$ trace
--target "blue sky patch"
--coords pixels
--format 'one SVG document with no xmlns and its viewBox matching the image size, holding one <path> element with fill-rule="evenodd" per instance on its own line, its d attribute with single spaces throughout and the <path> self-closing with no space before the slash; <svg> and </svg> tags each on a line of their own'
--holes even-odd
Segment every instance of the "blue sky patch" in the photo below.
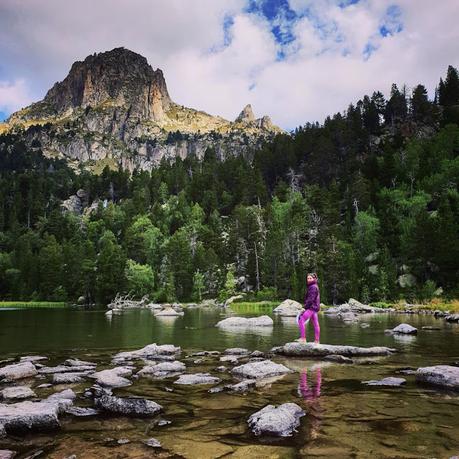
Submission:
<svg viewBox="0 0 459 459">
<path fill-rule="evenodd" d="M 0 122 L 5 121 L 8 116 L 7 114 L 2 111 L 0 111 Z"/>
<path fill-rule="evenodd" d="M 401 32 L 403 29 L 402 15 L 402 11 L 399 6 L 394 4 L 388 7 L 386 11 L 385 16 L 382 21 L 380 25 L 379 31 L 381 36 L 384 37 L 391 36 Z"/>
</svg>

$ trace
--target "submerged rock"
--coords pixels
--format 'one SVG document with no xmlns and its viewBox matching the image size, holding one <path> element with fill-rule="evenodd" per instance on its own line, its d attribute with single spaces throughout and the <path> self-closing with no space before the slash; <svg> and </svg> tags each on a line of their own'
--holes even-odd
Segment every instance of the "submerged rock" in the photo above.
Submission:
<svg viewBox="0 0 459 459">
<path fill-rule="evenodd" d="M 179 361 L 175 361 L 171 362 L 162 362 L 155 365 L 150 365 L 146 366 L 136 374 L 142 376 L 148 376 L 160 378 L 177 375 L 177 374 L 182 373 L 187 370 L 185 364 Z"/>
<path fill-rule="evenodd" d="M 232 392 L 236 392 L 243 393 L 255 387 L 256 383 L 256 380 L 252 379 L 247 379 L 249 380 L 243 380 L 238 383 L 230 385 L 226 385 L 224 388 Z"/>
<path fill-rule="evenodd" d="M 90 377 L 96 380 L 97 383 L 102 386 L 115 388 L 118 387 L 125 387 L 133 384 L 126 378 L 132 376 L 132 369 L 128 367 L 116 367 L 116 368 L 104 370 L 97 372 L 91 374 Z"/>
<path fill-rule="evenodd" d="M 416 372 L 416 381 L 421 382 L 443 387 L 448 389 L 459 390 L 459 367 L 452 366 L 448 365 L 436 365 L 438 366 L 424 367 L 419 368 Z"/>
<path fill-rule="evenodd" d="M 348 357 L 346 357 L 342 355 L 335 355 L 331 354 L 333 355 L 326 355 L 323 360 L 339 363 L 348 364 L 353 364 L 354 362 L 353 360 Z"/>
<path fill-rule="evenodd" d="M 392 377 L 388 377 L 380 380 L 374 380 L 364 381 L 361 383 L 370 386 L 384 386 L 395 387 L 400 386 L 406 384 L 406 379 L 402 378 Z"/>
<path fill-rule="evenodd" d="M 0 368 L 0 381 L 12 381 L 25 378 L 32 377 L 38 374 L 37 370 L 34 365 L 30 362 L 25 362 L 4 366 L 6 367 Z"/>
<path fill-rule="evenodd" d="M 123 398 L 110 395 L 105 395 L 95 400 L 95 406 L 111 413 L 129 416 L 146 417 L 156 415 L 162 410 L 162 406 L 152 401 L 143 398 L 129 397 Z"/>
<path fill-rule="evenodd" d="M 273 327 L 273 321 L 270 317 L 265 315 L 266 316 L 252 317 L 254 318 L 236 317 L 230 317 L 220 321 L 216 325 L 216 327 L 223 328 L 237 328 L 268 327 Z"/>
<path fill-rule="evenodd" d="M 302 305 L 298 301 L 287 299 L 279 305 L 273 309 L 273 313 L 277 314 L 284 317 L 295 317 L 300 312 L 304 310 Z"/>
<path fill-rule="evenodd" d="M 248 424 L 253 433 L 258 436 L 262 435 L 275 436 L 279 436 L 283 437 L 290 436 L 294 433 L 300 424 L 300 418 L 306 414 L 301 407 L 294 403 L 286 403 L 276 407 L 272 405 L 268 405 L 250 416 L 248 420 Z"/>
<path fill-rule="evenodd" d="M 82 365 L 78 366 L 62 365 L 58 365 L 54 367 L 50 367 L 44 366 L 38 370 L 38 373 L 42 375 L 61 373 L 82 372 L 87 372 L 94 371 L 95 367 L 92 365 Z"/>
<path fill-rule="evenodd" d="M 247 363 L 236 367 L 231 370 L 232 374 L 239 377 L 252 379 L 265 378 L 291 373 L 293 371 L 281 364 L 278 364 L 269 360 L 263 360 L 263 361 Z"/>
<path fill-rule="evenodd" d="M 78 417 L 83 417 L 92 416 L 100 414 L 100 411 L 93 408 L 87 407 L 81 407 L 71 406 L 65 410 L 66 413 Z"/>
<path fill-rule="evenodd" d="M 26 386 L 15 386 L 9 387 L 4 389 L 0 391 L 0 397 L 7 401 L 14 400 L 26 399 L 27 398 L 36 397 L 35 393 L 30 387 Z"/>
<path fill-rule="evenodd" d="M 197 373 L 193 374 L 185 374 L 180 376 L 173 384 L 188 385 L 197 385 L 216 384 L 220 382 L 220 378 L 212 376 L 208 373 Z"/>
<path fill-rule="evenodd" d="M 391 330 L 386 330 L 386 333 L 395 334 L 405 334 L 412 335 L 417 334 L 418 329 L 406 323 L 402 323 L 397 326 Z"/>
<path fill-rule="evenodd" d="M 272 349 L 272 352 L 283 355 L 288 356 L 320 357 L 332 355 L 340 355 L 349 357 L 360 356 L 372 356 L 389 355 L 395 352 L 397 352 L 396 349 L 385 347 L 368 347 L 370 348 L 341 345 L 332 345 L 309 343 L 291 342 L 284 345 Z"/>
</svg>

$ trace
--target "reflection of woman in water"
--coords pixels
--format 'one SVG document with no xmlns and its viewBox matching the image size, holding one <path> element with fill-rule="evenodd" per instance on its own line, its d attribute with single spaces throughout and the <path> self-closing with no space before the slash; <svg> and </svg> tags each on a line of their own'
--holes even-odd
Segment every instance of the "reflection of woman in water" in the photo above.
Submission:
<svg viewBox="0 0 459 459">
<path fill-rule="evenodd" d="M 311 273 L 307 275 L 307 294 L 306 292 L 304 307 L 305 311 L 299 318 L 300 337 L 297 341 L 305 343 L 306 341 L 306 323 L 310 318 L 314 327 L 315 343 L 319 345 L 320 339 L 320 329 L 318 317 L 318 313 L 320 309 L 320 294 L 318 284 L 317 273 Z"/>
<path fill-rule="evenodd" d="M 298 388 L 298 395 L 303 398 L 309 409 L 309 413 L 310 439 L 313 440 L 318 437 L 321 424 L 322 413 L 322 409 L 320 405 L 319 400 L 321 393 L 322 376 L 320 366 L 314 372 L 312 369 L 312 375 L 313 377 L 315 372 L 315 381 L 308 380 L 308 371 L 305 367 L 300 373 L 300 378 Z"/>
</svg>

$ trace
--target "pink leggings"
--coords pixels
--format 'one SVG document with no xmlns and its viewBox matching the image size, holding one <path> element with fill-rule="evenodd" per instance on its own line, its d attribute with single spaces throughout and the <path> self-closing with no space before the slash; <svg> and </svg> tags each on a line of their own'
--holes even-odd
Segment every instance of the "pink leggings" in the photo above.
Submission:
<svg viewBox="0 0 459 459">
<path fill-rule="evenodd" d="M 313 324 L 315 337 L 315 341 L 320 341 L 320 329 L 318 317 L 318 313 L 311 309 L 307 309 L 301 316 L 299 320 L 299 326 L 301 338 L 306 339 L 306 329 L 305 325 L 307 320 L 311 319 Z"/>
</svg>

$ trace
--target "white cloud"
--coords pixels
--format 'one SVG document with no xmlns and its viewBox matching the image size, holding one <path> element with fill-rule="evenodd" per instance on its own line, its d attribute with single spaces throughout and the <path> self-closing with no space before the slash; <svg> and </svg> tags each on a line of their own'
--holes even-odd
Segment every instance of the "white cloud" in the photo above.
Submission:
<svg viewBox="0 0 459 459">
<path fill-rule="evenodd" d="M 256 115 L 269 114 L 275 122 L 288 129 L 308 121 L 323 120 L 325 116 L 345 109 L 349 103 L 376 89 L 388 93 L 392 82 L 413 86 L 418 83 L 425 84 L 432 95 L 439 78 L 444 75 L 448 64 L 459 65 L 459 57 L 457 49 L 459 4 L 458 0 L 442 0 L 434 5 L 428 0 L 361 0 L 356 4 L 340 9 L 338 0 L 289 0 L 290 6 L 300 17 L 292 24 L 284 14 L 279 14 L 271 24 L 262 14 L 249 14 L 244 0 L 106 0 L 73 2 L 58 0 L 36 0 L 32 2 L 2 0 L 0 7 L 0 80 L 17 82 L 9 89 L 0 91 L 0 105 L 11 111 L 30 101 L 26 85 L 35 99 L 40 99 L 54 82 L 64 78 L 74 60 L 82 59 L 88 54 L 123 46 L 145 55 L 154 68 L 163 68 L 172 98 L 179 103 L 231 118 L 235 117 L 246 103 L 252 103 Z M 388 7 L 395 3 L 401 8 L 402 32 L 382 37 L 378 32 Z M 293 34 L 295 40 L 281 48 L 286 58 L 278 60 L 280 46 L 269 29 L 274 25 L 279 26 L 283 32 Z M 232 24 L 227 32 L 232 40 L 225 43 L 223 25 L 226 17 L 232 17 Z M 363 52 L 369 42 L 375 51 L 368 57 Z"/>
<path fill-rule="evenodd" d="M 24 80 L 17 80 L 13 82 L 0 81 L 0 112 L 6 113 L 10 113 L 20 108 L 27 106 L 32 102 L 32 98 L 30 95 L 29 90 Z"/>
</svg>

